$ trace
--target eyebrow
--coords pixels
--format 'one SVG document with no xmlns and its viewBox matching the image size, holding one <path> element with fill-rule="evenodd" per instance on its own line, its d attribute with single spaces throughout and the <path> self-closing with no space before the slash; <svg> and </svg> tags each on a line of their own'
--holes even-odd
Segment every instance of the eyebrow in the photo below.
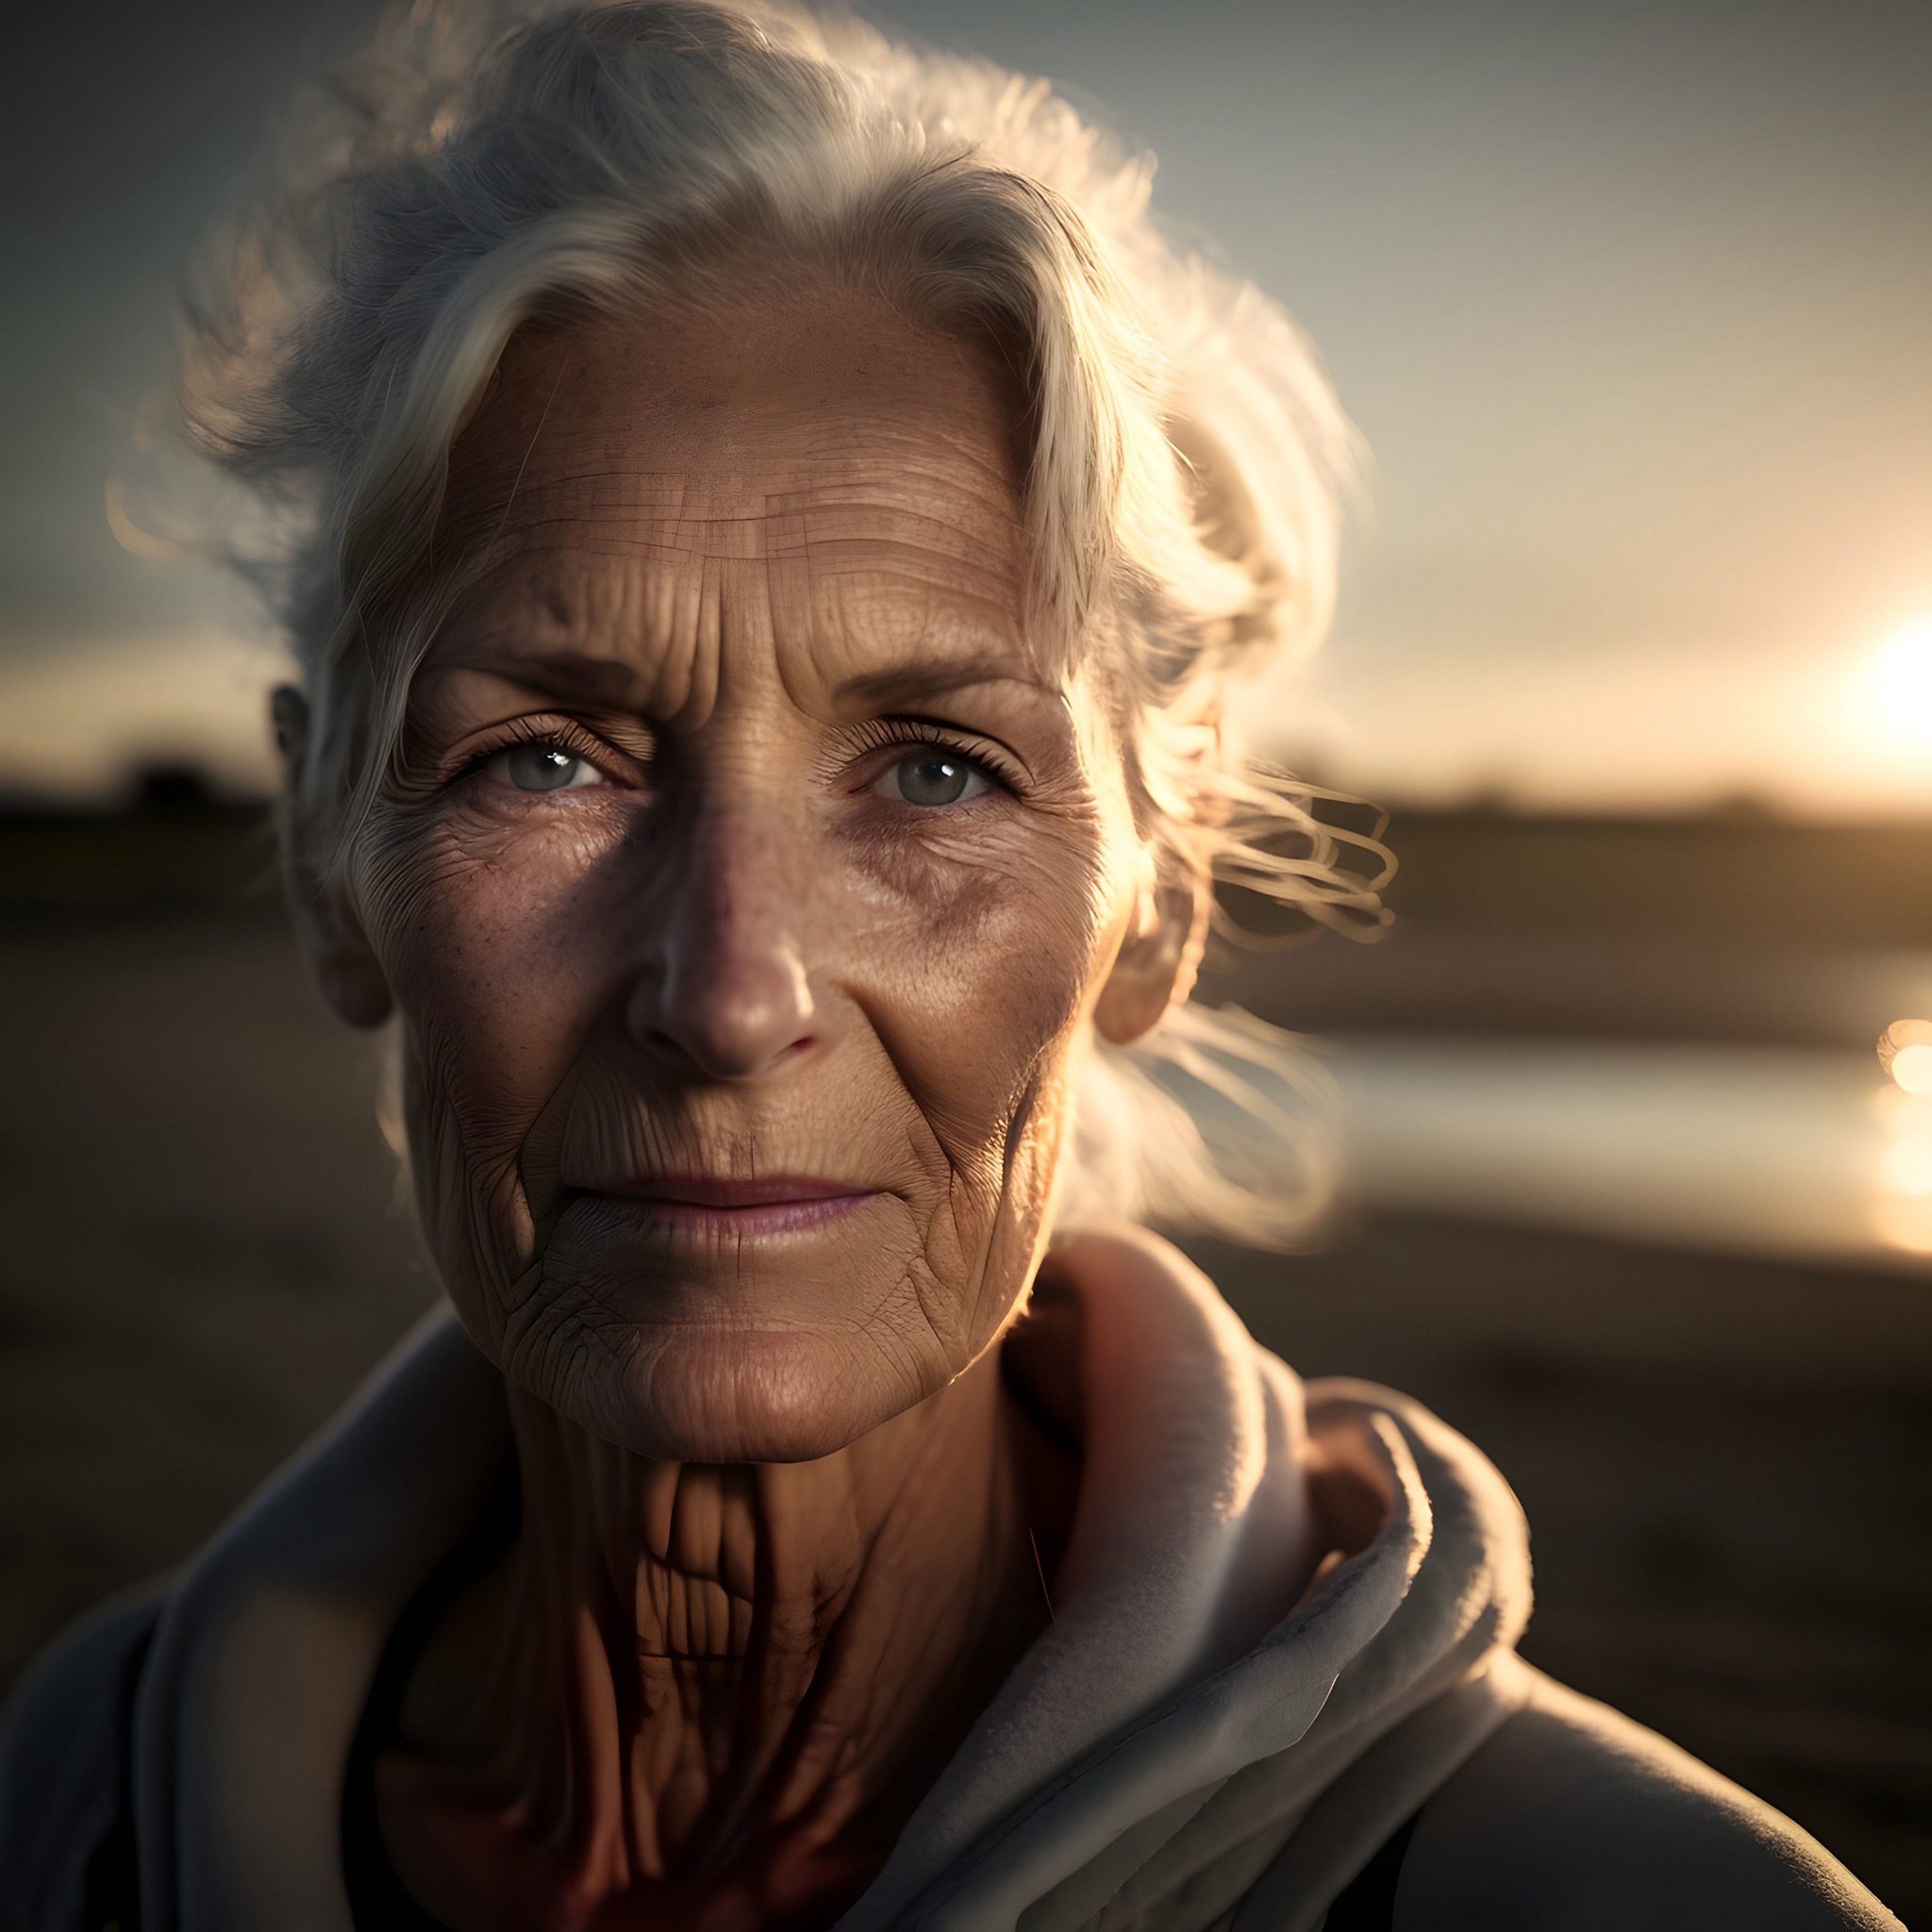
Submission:
<svg viewBox="0 0 1932 1932">
<path fill-rule="evenodd" d="M 582 701 L 624 706 L 636 700 L 639 678 L 635 668 L 613 658 L 565 650 L 533 655 L 491 655 L 477 659 L 426 664 L 426 672 L 477 671 L 550 695 Z"/>
<path fill-rule="evenodd" d="M 1033 682 L 1008 670 L 988 668 L 983 662 L 954 664 L 912 664 L 862 675 L 843 680 L 832 691 L 834 703 L 841 709 L 901 710 L 927 699 L 967 688 L 998 684 L 1018 684 L 1034 689 Z"/>
</svg>

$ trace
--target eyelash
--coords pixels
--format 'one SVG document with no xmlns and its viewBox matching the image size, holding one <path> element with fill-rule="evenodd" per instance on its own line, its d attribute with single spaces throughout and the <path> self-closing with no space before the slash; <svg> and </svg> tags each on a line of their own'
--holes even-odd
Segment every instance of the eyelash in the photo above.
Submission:
<svg viewBox="0 0 1932 1932">
<path fill-rule="evenodd" d="M 927 744 L 958 755 L 978 767 L 1008 794 L 1020 793 L 1024 781 L 1012 759 L 1001 748 L 982 739 L 916 718 L 888 716 L 863 723 L 854 732 L 862 755 Z"/>
<path fill-rule="evenodd" d="M 522 717 L 508 722 L 491 740 L 469 755 L 452 776 L 452 783 L 473 776 L 504 752 L 526 745 L 552 745 L 586 761 L 617 783 L 611 768 L 613 749 L 608 741 L 574 721 L 559 716 Z M 633 756 L 628 762 L 639 762 Z"/>
</svg>

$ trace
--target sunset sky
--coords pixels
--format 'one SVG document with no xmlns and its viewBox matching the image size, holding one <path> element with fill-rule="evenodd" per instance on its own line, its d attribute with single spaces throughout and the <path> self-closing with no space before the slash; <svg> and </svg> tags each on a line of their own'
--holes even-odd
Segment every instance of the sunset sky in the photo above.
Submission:
<svg viewBox="0 0 1932 1932">
<path fill-rule="evenodd" d="M 1277 738 L 1341 783 L 1396 799 L 1502 794 L 1534 805 L 1659 808 L 1746 793 L 1814 813 L 1932 808 L 1932 7 L 1889 0 L 1473 3 L 1468 1 L 910 0 L 881 12 L 915 33 L 1063 81 L 1159 156 L 1158 204 L 1291 307 L 1314 338 L 1375 459 L 1352 533 L 1335 642 L 1310 686 L 1276 697 Z M 108 531 L 102 489 L 137 403 L 167 373 L 171 280 L 204 214 L 247 152 L 307 43 L 341 34 L 347 9 L 241 0 L 9 9 L 0 148 L 8 196 L 0 256 L 0 784 L 96 784 L 142 751 L 198 750 L 239 778 L 258 756 L 254 709 L 268 660 L 238 641 L 247 620 L 209 580 L 126 555 Z"/>
</svg>

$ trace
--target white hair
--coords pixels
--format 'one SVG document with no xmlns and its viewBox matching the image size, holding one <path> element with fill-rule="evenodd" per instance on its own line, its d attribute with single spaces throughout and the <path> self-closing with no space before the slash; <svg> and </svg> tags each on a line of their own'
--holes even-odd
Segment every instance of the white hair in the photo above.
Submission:
<svg viewBox="0 0 1932 1932">
<path fill-rule="evenodd" d="M 1228 681 L 1313 646 L 1332 604 L 1338 489 L 1351 469 L 1353 436 L 1295 325 L 1258 291 L 1170 243 L 1150 214 L 1151 158 L 1127 154 L 1048 88 L 979 60 L 910 49 L 866 25 L 759 0 L 632 0 L 558 7 L 419 0 L 297 115 L 270 195 L 225 232 L 191 328 L 183 396 L 192 435 L 272 512 L 264 568 L 310 698 L 310 746 L 288 816 L 293 849 L 318 873 L 345 865 L 394 768 L 409 682 L 458 580 L 431 552 L 453 442 L 517 328 L 562 313 L 736 301 L 772 282 L 836 274 L 879 289 L 912 322 L 997 342 L 1023 380 L 1036 623 L 1067 654 L 1094 653 L 1122 708 L 1135 806 L 1166 875 L 1244 888 L 1330 925 L 1378 924 L 1377 881 L 1337 863 L 1344 844 L 1381 848 L 1314 818 L 1315 791 L 1249 759 L 1228 701 Z M 1293 1243 L 1324 1206 L 1331 1181 L 1319 1073 L 1290 1038 L 1242 1014 L 1176 1005 L 1144 1041 L 1085 1053 L 1061 1223 L 1124 1216 L 1253 1242 Z"/>
</svg>

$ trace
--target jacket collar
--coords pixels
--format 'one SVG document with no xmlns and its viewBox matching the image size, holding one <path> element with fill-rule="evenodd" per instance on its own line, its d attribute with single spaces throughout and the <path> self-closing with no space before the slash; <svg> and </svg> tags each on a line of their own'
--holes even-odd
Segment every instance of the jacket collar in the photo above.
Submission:
<svg viewBox="0 0 1932 1932">
<path fill-rule="evenodd" d="M 1253 1342 L 1204 1277 L 1087 1294 L 1080 1367 L 1088 1417 L 1081 1494 L 1050 1628 L 1023 1659 L 919 1808 L 880 1876 L 841 1923 L 842 1932 L 906 1926 L 1076 1925 L 1110 1897 L 1208 1896 L 1288 1857 L 1299 1820 L 1428 1706 L 1467 1709 L 1434 1743 L 1363 1787 L 1349 1814 L 1356 1838 L 1399 1824 L 1416 1778 L 1446 1774 L 1514 1703 L 1505 1654 L 1528 1613 L 1526 1541 L 1514 1498 L 1480 1456 L 1414 1405 L 1366 1385 L 1301 1384 Z M 271 1924 L 296 1932 L 348 1932 L 352 1920 L 340 1865 L 341 1798 L 350 1747 L 384 1644 L 404 1607 L 482 1507 L 510 1441 L 500 1382 L 445 1310 L 425 1319 L 332 1427 L 258 1495 L 197 1560 L 163 1613 L 136 1715 L 135 1776 L 144 1922 L 156 1932 L 223 1932 Z M 1366 1499 L 1373 1534 L 1294 1603 L 1315 1549 L 1331 1539 L 1323 1497 Z M 1258 1832 L 1273 1849 L 1256 1872 L 1227 1855 Z"/>
</svg>

